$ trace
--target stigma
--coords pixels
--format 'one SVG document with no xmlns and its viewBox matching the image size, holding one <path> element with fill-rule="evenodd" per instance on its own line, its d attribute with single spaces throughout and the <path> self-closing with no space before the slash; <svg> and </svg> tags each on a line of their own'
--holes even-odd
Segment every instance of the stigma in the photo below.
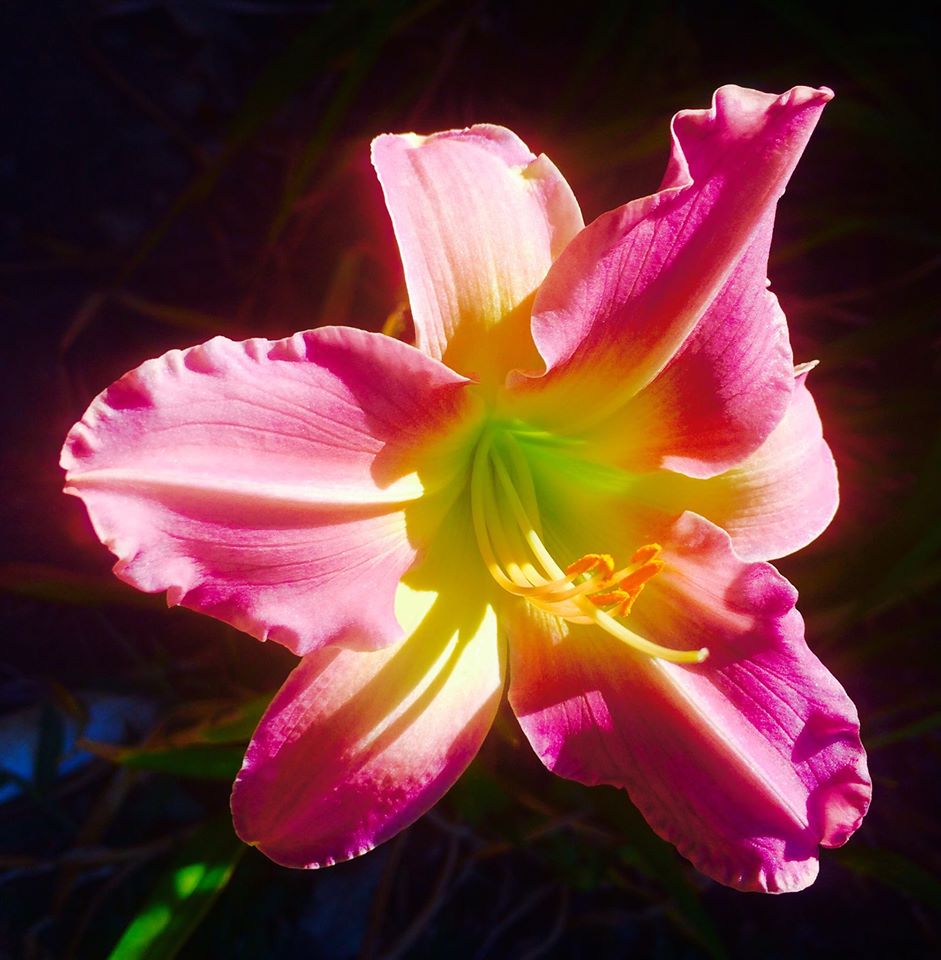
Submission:
<svg viewBox="0 0 941 960">
<path fill-rule="evenodd" d="M 677 650 L 651 642 L 623 624 L 646 585 L 664 569 L 659 543 L 644 544 L 620 567 L 608 553 L 590 553 L 574 558 L 563 568 L 545 545 L 534 485 L 527 460 L 511 432 L 500 433 L 500 442 L 496 444 L 493 430 L 483 433 L 474 454 L 470 489 L 473 526 L 482 558 L 494 581 L 508 593 L 523 599 L 539 609 L 573 623 L 596 625 L 640 654 L 677 663 L 701 663 L 708 655 L 707 649 Z"/>
</svg>

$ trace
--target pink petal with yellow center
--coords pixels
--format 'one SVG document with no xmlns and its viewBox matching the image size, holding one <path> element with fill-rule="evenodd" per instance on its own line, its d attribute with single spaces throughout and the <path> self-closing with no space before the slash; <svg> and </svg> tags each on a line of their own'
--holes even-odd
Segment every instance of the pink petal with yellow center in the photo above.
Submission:
<svg viewBox="0 0 941 960">
<path fill-rule="evenodd" d="M 775 296 L 765 286 L 767 248 L 765 243 L 751 248 L 709 309 L 665 369 L 618 412 L 616 421 L 606 420 L 588 436 L 593 444 L 610 461 L 634 471 L 660 467 L 697 477 L 707 477 L 735 465 L 765 439 L 788 407 L 793 385 L 793 363 L 786 322 Z"/>
<path fill-rule="evenodd" d="M 818 871 L 818 846 L 839 846 L 856 830 L 867 808 L 871 789 L 855 708 L 840 685 L 804 644 L 802 620 L 794 608 L 795 591 L 771 566 L 738 561 L 725 534 L 703 519 L 687 513 L 676 524 L 662 554 L 666 566 L 637 600 L 628 625 L 639 634 L 669 647 L 709 647 L 710 657 L 701 665 L 681 666 L 639 656 L 600 630 L 535 616 L 521 608 L 510 626 L 510 701 L 531 744 L 550 770 L 588 784 L 606 783 L 624 787 L 654 829 L 710 877 L 739 889 L 781 892 L 801 889 L 812 883 Z"/>
<path fill-rule="evenodd" d="M 239 344 L 222 338 L 147 362 L 101 393 L 68 436 L 62 455 L 68 491 L 84 500 L 98 536 L 117 556 L 116 575 L 148 593 L 168 590 L 168 600 L 215 616 L 259 638 L 277 640 L 299 654 L 336 639 L 376 648 L 402 636 L 392 611 L 396 586 L 448 505 L 447 486 L 462 467 L 460 453 L 448 456 L 469 410 L 461 377 L 402 342 L 352 329 L 326 328 L 279 341 L 251 340 Z"/>
<path fill-rule="evenodd" d="M 835 513 L 839 498 L 837 472 L 830 449 L 823 437 L 821 422 L 804 376 L 799 377 L 787 413 L 762 446 L 733 469 L 704 481 L 675 474 L 656 473 L 646 477 L 633 489 L 637 497 L 675 516 L 687 509 L 707 517 L 730 534 L 736 553 L 745 560 L 765 560 L 786 556 L 813 541 L 828 526 Z"/>
<path fill-rule="evenodd" d="M 532 298 L 552 262 L 583 225 L 581 213 L 568 184 L 548 158 L 534 155 L 514 133 L 496 125 L 480 125 L 424 137 L 413 134 L 380 136 L 373 141 L 372 158 L 381 183 L 401 254 L 419 349 L 465 374 L 499 381 L 513 365 L 529 365 L 538 360 L 528 328 Z"/>
<path fill-rule="evenodd" d="M 236 832 L 277 862 L 294 867 L 321 867 L 359 855 L 394 835 L 431 807 L 453 784 L 477 752 L 490 727 L 503 690 L 505 654 L 479 566 L 459 562 L 472 545 L 466 523 L 456 532 L 450 525 L 418 572 L 419 587 L 401 587 L 396 607 L 409 636 L 394 646 L 366 652 L 335 648 L 313 652 L 293 672 L 272 703 L 254 735 L 231 797 Z M 429 576 L 438 589 L 427 589 Z"/>
<path fill-rule="evenodd" d="M 573 432 L 588 432 L 599 426 L 606 438 L 624 437 L 614 454 L 620 462 L 666 466 L 702 477 L 722 471 L 757 448 L 784 414 L 792 385 L 791 360 L 784 322 L 774 297 L 766 290 L 766 268 L 775 206 L 831 93 L 799 86 L 779 97 L 735 87 L 722 87 L 709 110 L 683 111 L 673 119 L 673 154 L 662 191 L 601 216 L 578 235 L 551 269 L 534 305 L 532 332 L 548 372 L 512 376 L 513 402 L 521 415 Z"/>
</svg>

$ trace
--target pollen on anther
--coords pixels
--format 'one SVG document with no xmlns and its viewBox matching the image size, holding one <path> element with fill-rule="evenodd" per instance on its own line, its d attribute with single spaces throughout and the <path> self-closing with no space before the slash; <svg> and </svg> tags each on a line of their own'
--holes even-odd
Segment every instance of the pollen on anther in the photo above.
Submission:
<svg viewBox="0 0 941 960">
<path fill-rule="evenodd" d="M 652 543 L 640 547 L 635 551 L 630 560 L 630 564 L 644 564 L 656 558 L 662 551 L 661 545 L 656 543 Z"/>
<path fill-rule="evenodd" d="M 565 567 L 565 573 L 572 577 L 595 570 L 599 572 L 604 579 L 610 578 L 614 571 L 615 567 L 613 559 L 609 554 L 587 554 Z"/>
<path fill-rule="evenodd" d="M 630 595 L 626 592 L 622 590 L 616 590 L 611 592 L 594 594 L 590 598 L 591 602 L 597 606 L 602 607 L 607 607 L 616 605 L 620 606 L 630 599 Z"/>
<path fill-rule="evenodd" d="M 637 592 L 645 584 L 659 573 L 663 568 L 665 563 L 656 560 L 647 562 L 636 570 L 631 572 L 619 582 L 619 586 L 625 591 L 630 592 Z"/>
<path fill-rule="evenodd" d="M 639 591 L 636 593 L 627 593 L 626 598 L 619 603 L 615 612 L 618 617 L 627 618 L 630 614 L 636 600 L 639 595 Z"/>
</svg>

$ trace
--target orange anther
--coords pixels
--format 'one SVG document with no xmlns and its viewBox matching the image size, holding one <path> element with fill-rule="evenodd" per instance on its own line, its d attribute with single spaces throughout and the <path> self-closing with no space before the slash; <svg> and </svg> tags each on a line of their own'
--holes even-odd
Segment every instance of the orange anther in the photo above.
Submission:
<svg viewBox="0 0 941 960">
<path fill-rule="evenodd" d="M 610 555 L 602 554 L 587 554 L 565 567 L 565 574 L 573 577 L 594 570 L 599 570 L 604 579 L 608 579 L 614 571 L 614 561 Z"/>
<path fill-rule="evenodd" d="M 630 592 L 636 592 L 646 583 L 659 573 L 664 568 L 664 562 L 655 560 L 646 563 L 620 581 L 619 586 L 624 590 Z"/>
<path fill-rule="evenodd" d="M 617 604 L 623 604 L 630 600 L 630 595 L 624 591 L 620 590 L 616 590 L 608 593 L 596 594 L 590 597 L 591 602 L 600 607 L 611 606 Z"/>
<path fill-rule="evenodd" d="M 651 560 L 655 559 L 663 549 L 659 544 L 652 543 L 639 547 L 632 556 L 630 562 L 632 564 L 644 564 Z"/>
<path fill-rule="evenodd" d="M 640 590 L 635 593 L 628 593 L 626 599 L 622 600 L 615 611 L 617 616 L 625 618 L 628 617 L 637 598 L 639 596 Z"/>
</svg>

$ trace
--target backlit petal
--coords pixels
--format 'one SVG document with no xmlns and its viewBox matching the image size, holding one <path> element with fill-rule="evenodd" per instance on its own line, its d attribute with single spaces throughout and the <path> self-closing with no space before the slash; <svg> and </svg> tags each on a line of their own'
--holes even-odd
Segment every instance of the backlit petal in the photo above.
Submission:
<svg viewBox="0 0 941 960">
<path fill-rule="evenodd" d="M 786 415 L 760 448 L 733 469 L 707 480 L 697 480 L 676 474 L 660 472 L 644 477 L 634 489 L 636 497 L 675 515 L 691 509 L 716 523 L 728 532 L 738 555 L 747 560 L 773 559 L 790 554 L 813 541 L 827 527 L 836 510 L 839 497 L 836 467 L 828 446 L 823 438 L 821 422 L 811 395 L 800 376 Z"/>
<path fill-rule="evenodd" d="M 566 181 L 546 156 L 536 157 L 516 135 L 500 126 L 478 125 L 465 130 L 444 132 L 423 138 L 414 134 L 378 136 L 373 144 L 372 156 L 390 212 L 403 263 L 419 348 L 464 374 L 499 380 L 515 364 L 529 365 L 538 359 L 528 330 L 532 297 L 552 262 L 583 225 L 580 210 Z"/>
<path fill-rule="evenodd" d="M 460 563 L 463 550 L 472 548 L 466 523 L 448 526 L 448 537 L 437 541 L 428 559 L 399 591 L 397 610 L 409 636 L 391 648 L 366 652 L 335 648 L 309 654 L 290 676 L 258 726 L 233 792 L 232 807 L 237 833 L 279 863 L 297 867 L 321 867 L 364 853 L 410 824 L 445 793 L 475 755 L 491 725 L 503 689 L 504 655 L 481 567 Z"/>
<path fill-rule="evenodd" d="M 764 285 L 766 251 L 758 255 L 753 247 L 668 366 L 645 388 L 627 402 L 616 416 L 606 419 L 585 436 L 600 458 L 633 471 L 662 467 L 696 477 L 708 477 L 737 464 L 767 438 L 788 407 L 793 387 L 793 362 L 785 319 L 775 296 Z M 760 269 L 749 277 L 745 260 L 761 261 Z"/>
<path fill-rule="evenodd" d="M 115 573 L 148 593 L 168 590 L 168 601 L 208 613 L 263 639 L 274 639 L 301 654 L 346 634 L 373 648 L 402 636 L 393 614 L 394 588 L 449 505 L 448 483 L 462 471 L 462 431 L 472 419 L 461 377 L 412 348 L 385 337 L 349 329 L 325 328 L 275 342 L 260 340 L 234 343 L 221 337 L 185 351 L 173 351 L 132 371 L 98 397 L 68 437 L 62 456 L 68 492 L 83 498 L 98 535 L 118 557 Z"/>
<path fill-rule="evenodd" d="M 726 534 L 702 519 L 688 513 L 677 522 L 662 555 L 667 565 L 639 597 L 629 626 L 650 639 L 673 647 L 709 646 L 710 658 L 698 666 L 680 666 L 638 656 L 601 631 L 530 614 L 521 607 L 510 627 L 510 701 L 533 747 L 551 771 L 588 784 L 607 783 L 624 787 L 650 824 L 707 875 L 740 889 L 780 892 L 802 889 L 817 876 L 818 845 L 840 846 L 855 831 L 868 805 L 870 785 L 854 706 L 836 680 L 807 648 L 793 588 L 767 564 L 744 564 L 735 557 Z"/>
<path fill-rule="evenodd" d="M 622 461 L 631 454 L 704 477 L 723 470 L 758 447 L 785 412 L 792 384 L 790 354 L 779 309 L 766 287 L 766 263 L 775 206 L 831 92 L 799 87 L 779 97 L 734 87 L 717 90 L 711 110 L 682 111 L 673 120 L 673 153 L 662 191 L 603 215 L 578 235 L 551 269 L 534 305 L 532 333 L 549 372 L 513 377 L 512 402 L 520 415 L 573 432 L 586 432 L 601 424 L 608 436 L 624 436 Z M 632 412 L 627 402 L 647 386 L 650 391 Z"/>
</svg>

